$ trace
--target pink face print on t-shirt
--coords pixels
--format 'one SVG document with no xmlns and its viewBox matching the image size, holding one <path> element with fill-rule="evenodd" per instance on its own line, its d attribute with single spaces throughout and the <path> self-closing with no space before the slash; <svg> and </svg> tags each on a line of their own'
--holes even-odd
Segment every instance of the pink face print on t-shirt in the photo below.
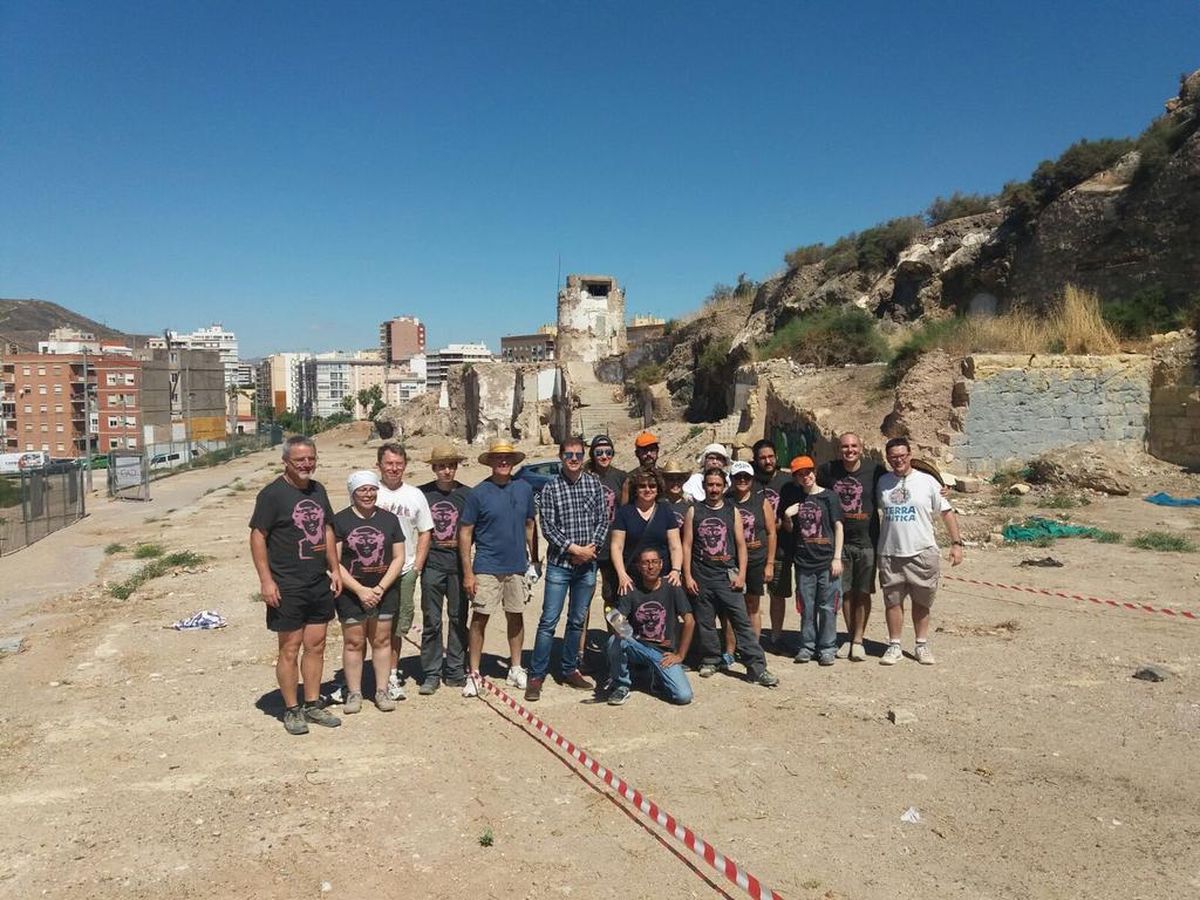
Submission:
<svg viewBox="0 0 1200 900">
<path fill-rule="evenodd" d="M 452 502 L 445 500 L 438 500 L 429 507 L 433 523 L 433 540 L 440 542 L 451 541 L 455 540 L 458 521 L 458 510 Z"/>
<path fill-rule="evenodd" d="M 763 493 L 765 497 L 770 504 L 773 512 L 778 514 L 780 499 L 779 493 L 773 489 L 768 487 L 763 489 Z"/>
<path fill-rule="evenodd" d="M 642 604 L 634 611 L 633 620 L 638 626 L 639 635 L 643 640 L 660 643 L 666 640 L 666 610 L 662 603 L 656 600 L 652 600 Z"/>
<path fill-rule="evenodd" d="M 802 503 L 797 514 L 800 536 L 806 540 L 820 539 L 822 533 L 823 514 L 819 505 L 815 503 Z"/>
<path fill-rule="evenodd" d="M 710 517 L 701 520 L 696 527 L 696 532 L 701 541 L 703 555 L 708 558 L 720 558 L 724 559 L 730 557 L 729 546 L 729 536 L 727 526 L 721 518 Z"/>
<path fill-rule="evenodd" d="M 345 543 L 355 557 L 351 563 L 351 571 L 356 573 L 370 570 L 381 566 L 385 555 L 385 536 L 383 532 L 376 528 L 369 526 L 359 526 L 351 531 L 346 538 Z"/>
<path fill-rule="evenodd" d="M 304 533 L 299 543 L 299 558 L 304 559 L 315 558 L 315 554 L 324 550 L 325 525 L 323 508 L 314 500 L 305 498 L 295 504 L 291 517 L 294 524 Z"/>
<path fill-rule="evenodd" d="M 755 513 L 743 508 L 739 508 L 739 513 L 742 523 L 744 540 L 749 543 L 755 540 L 756 518 Z"/>
<path fill-rule="evenodd" d="M 846 513 L 861 513 L 863 488 L 861 483 L 855 478 L 845 478 L 834 483 L 833 487 L 841 502 L 843 509 Z"/>
</svg>

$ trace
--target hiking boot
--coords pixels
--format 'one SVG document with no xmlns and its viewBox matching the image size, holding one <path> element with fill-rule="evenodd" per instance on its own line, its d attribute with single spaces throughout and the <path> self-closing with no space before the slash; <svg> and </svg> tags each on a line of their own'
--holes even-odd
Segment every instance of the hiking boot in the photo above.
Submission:
<svg viewBox="0 0 1200 900">
<path fill-rule="evenodd" d="M 851 661 L 860 662 L 864 661 L 868 658 L 863 643 L 852 643 L 848 659 L 849 658 Z"/>
<path fill-rule="evenodd" d="M 587 679 L 577 670 L 576 670 L 561 679 L 561 683 L 572 688 L 580 690 L 590 690 L 594 689 L 595 685 Z"/>
<path fill-rule="evenodd" d="M 360 712 L 362 707 L 362 694 L 359 692 L 350 692 L 345 695 L 345 699 L 343 705 L 343 710 L 345 714 L 356 714 Z"/>
<path fill-rule="evenodd" d="M 527 679 L 527 685 L 525 689 L 524 698 L 527 702 L 535 702 L 540 700 L 544 679 L 540 677 L 532 677 Z"/>
<path fill-rule="evenodd" d="M 629 688 L 624 686 L 618 686 L 612 691 L 607 700 L 607 705 L 618 706 L 623 705 L 629 700 L 631 693 Z"/>
<path fill-rule="evenodd" d="M 284 726 L 288 733 L 294 735 L 300 735 L 307 734 L 309 730 L 301 706 L 297 706 L 285 709 L 283 720 Z"/>
<path fill-rule="evenodd" d="M 327 710 L 320 706 L 315 704 L 311 705 L 306 704 L 302 709 L 304 720 L 310 723 L 332 728 L 339 727 L 342 723 L 341 719 L 331 713 Z"/>
<path fill-rule="evenodd" d="M 922 641 L 916 643 L 914 652 L 917 662 L 923 665 L 934 665 L 936 661 L 928 644 Z"/>
<path fill-rule="evenodd" d="M 833 666 L 838 658 L 836 654 L 823 653 L 818 655 L 817 660 L 819 665 L 824 667 Z"/>
<path fill-rule="evenodd" d="M 459 672 L 452 674 L 447 674 L 444 679 L 444 683 L 448 686 L 453 687 L 460 687 L 460 688 L 466 684 L 467 680 L 465 673 Z"/>
<path fill-rule="evenodd" d="M 701 665 L 698 671 L 699 677 L 704 678 L 710 678 L 716 674 L 717 668 L 715 665 L 706 663 Z"/>
<path fill-rule="evenodd" d="M 387 691 L 389 698 L 395 701 L 406 699 L 406 693 L 403 686 L 403 683 L 397 673 L 393 672 L 389 677 Z"/>
<path fill-rule="evenodd" d="M 525 669 L 519 665 L 511 666 L 506 677 L 506 684 L 521 690 L 525 689 L 527 685 L 527 673 Z"/>
<path fill-rule="evenodd" d="M 479 673 L 472 673 L 466 677 L 465 683 L 462 688 L 461 694 L 465 698 L 477 697 L 479 692 L 477 681 L 480 678 Z"/>
<path fill-rule="evenodd" d="M 797 664 L 803 664 L 811 662 L 813 658 L 813 652 L 803 649 L 797 653 L 793 659 L 793 662 Z"/>
<path fill-rule="evenodd" d="M 382 712 L 387 712 L 394 711 L 397 707 L 396 702 L 390 698 L 386 690 L 379 690 L 375 692 L 374 702 L 378 710 Z"/>
<path fill-rule="evenodd" d="M 901 646 L 899 642 L 890 643 L 880 660 L 880 664 L 889 666 L 894 665 L 903 658 Z"/>
<path fill-rule="evenodd" d="M 425 696 L 433 695 L 440 688 L 441 680 L 439 676 L 430 676 L 425 679 L 420 686 L 418 693 Z"/>
<path fill-rule="evenodd" d="M 779 678 L 765 668 L 757 677 L 753 679 L 754 683 L 764 687 L 776 687 L 779 683 Z"/>
<path fill-rule="evenodd" d="M 837 659 L 848 659 L 851 651 L 851 641 L 846 641 L 838 647 L 835 655 Z"/>
</svg>

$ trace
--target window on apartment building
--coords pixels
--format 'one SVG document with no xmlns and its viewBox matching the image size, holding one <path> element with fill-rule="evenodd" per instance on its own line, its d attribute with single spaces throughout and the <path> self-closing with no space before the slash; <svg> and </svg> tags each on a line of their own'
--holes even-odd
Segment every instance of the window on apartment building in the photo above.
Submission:
<svg viewBox="0 0 1200 900">
<path fill-rule="evenodd" d="M 138 445 L 137 438 L 126 438 L 126 447 L 130 449 L 136 449 Z"/>
<path fill-rule="evenodd" d="M 33 410 L 33 409 L 32 405 L 31 405 L 26 404 L 24 408 L 24 412 L 27 414 L 32 414 Z"/>
<path fill-rule="evenodd" d="M 25 426 L 25 431 L 29 432 L 33 431 L 33 427 L 32 423 L 26 423 Z"/>
<path fill-rule="evenodd" d="M 111 429 L 119 427 L 120 421 L 117 417 L 109 416 L 107 422 L 108 420 L 108 427 Z"/>
<path fill-rule="evenodd" d="M 54 384 L 54 393 L 61 395 L 63 392 L 63 386 L 60 384 Z"/>
<path fill-rule="evenodd" d="M 39 412 L 44 415 L 48 413 L 48 405 L 42 404 L 39 409 Z"/>
<path fill-rule="evenodd" d="M 33 451 L 35 446 L 31 443 L 27 442 L 25 445 L 25 450 L 28 451 Z"/>
<path fill-rule="evenodd" d="M 55 404 L 55 412 L 59 414 L 63 413 L 64 409 L 62 404 Z"/>
<path fill-rule="evenodd" d="M 22 373 L 23 375 L 28 376 L 32 374 L 31 367 L 27 365 L 23 366 Z"/>
<path fill-rule="evenodd" d="M 118 449 L 120 445 L 119 439 L 111 438 L 109 440 L 109 449 Z"/>
<path fill-rule="evenodd" d="M 49 431 L 49 424 L 47 423 L 42 423 L 41 426 L 40 430 L 44 433 Z"/>
<path fill-rule="evenodd" d="M 45 452 L 49 452 L 50 448 L 50 444 L 48 443 L 43 443 L 41 446 L 41 450 Z"/>
<path fill-rule="evenodd" d="M 63 443 L 59 443 L 55 446 L 57 447 L 57 451 L 61 452 L 65 451 L 65 446 Z"/>
<path fill-rule="evenodd" d="M 62 367 L 59 365 L 54 365 L 52 368 L 52 373 L 57 376 L 62 374 Z"/>
<path fill-rule="evenodd" d="M 65 431 L 65 427 L 63 423 L 57 423 L 56 428 L 57 433 L 62 433 Z"/>
<path fill-rule="evenodd" d="M 46 366 L 38 366 L 38 376 L 46 376 Z"/>
<path fill-rule="evenodd" d="M 109 386 L 115 386 L 118 382 L 119 374 L 110 372 L 106 374 L 106 384 Z"/>
<path fill-rule="evenodd" d="M 127 386 L 133 386 L 135 383 L 135 377 L 134 373 L 125 373 L 124 378 L 124 384 Z"/>
<path fill-rule="evenodd" d="M 39 388 L 38 393 L 41 395 L 45 395 L 48 393 L 46 384 L 42 384 L 37 387 Z"/>
</svg>

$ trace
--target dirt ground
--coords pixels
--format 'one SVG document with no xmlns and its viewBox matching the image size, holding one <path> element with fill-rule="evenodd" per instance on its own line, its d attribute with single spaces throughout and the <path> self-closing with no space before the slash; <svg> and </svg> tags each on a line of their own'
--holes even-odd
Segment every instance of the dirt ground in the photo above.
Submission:
<svg viewBox="0 0 1200 900">
<path fill-rule="evenodd" d="M 247 524 L 256 491 L 278 472 L 275 454 L 265 453 L 156 482 L 149 504 L 95 500 L 85 520 L 0 563 L 0 638 L 24 635 L 26 650 L 0 658 L 0 894 L 6 897 L 535 897 L 745 896 L 698 861 L 694 870 L 606 790 L 583 777 L 495 700 L 463 700 L 454 688 L 407 700 L 386 716 L 369 705 L 338 728 L 292 738 L 280 725 L 272 637 L 265 629 L 247 544 Z M 622 709 L 591 703 L 575 691 L 549 684 L 535 712 L 787 898 L 1200 896 L 1200 783 L 1193 771 L 1200 747 L 1199 622 L 949 581 L 934 610 L 937 667 L 840 662 L 830 669 L 770 658 L 782 685 L 770 691 L 727 676 L 692 681 L 697 701 L 676 709 L 640 692 Z M 970 543 L 958 576 L 1141 601 L 1200 613 L 1200 553 L 1161 553 L 1071 538 L 1046 549 L 976 544 L 1006 518 L 1039 511 L 1034 497 L 1009 510 L 983 494 L 959 498 Z M 1200 510 L 1155 507 L 1138 498 L 1154 489 L 1200 495 L 1200 479 L 1160 466 L 1127 498 L 1093 498 L 1089 506 L 1053 512 L 1130 535 L 1153 528 L 1200 537 Z M 148 582 L 124 602 L 104 590 L 140 567 L 129 551 L 105 555 L 111 543 L 156 542 L 209 555 L 205 565 Z M 320 440 L 319 476 L 341 509 L 347 471 L 372 463 L 374 449 L 347 432 Z M 163 626 L 204 607 L 221 611 L 230 626 L 215 632 L 177 633 Z M 874 657 L 882 653 L 883 617 L 878 601 L 868 630 Z M 1168 670 L 1161 684 L 1132 679 L 1135 668 L 1152 662 Z M 1020 560 L 1051 554 L 1066 564 L 1058 569 L 1019 568 Z M 336 627 L 327 649 L 327 678 L 341 663 Z M 525 617 L 528 649 L 540 607 L 537 594 Z M 912 724 L 891 724 L 893 707 L 915 714 Z M 488 650 L 500 652 L 503 634 L 493 624 Z M 428 480 L 428 465 L 415 462 L 410 480 Z M 483 469 L 472 464 L 461 475 L 474 483 Z M 920 812 L 916 824 L 900 820 L 910 806 Z"/>
</svg>

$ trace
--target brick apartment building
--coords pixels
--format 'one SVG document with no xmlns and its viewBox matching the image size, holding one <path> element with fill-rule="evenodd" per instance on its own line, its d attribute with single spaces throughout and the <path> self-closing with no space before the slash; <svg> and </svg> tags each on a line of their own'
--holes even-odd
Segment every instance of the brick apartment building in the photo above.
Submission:
<svg viewBox="0 0 1200 900">
<path fill-rule="evenodd" d="M 45 451 L 53 458 L 78 458 L 86 454 L 91 433 L 91 452 L 105 453 L 116 448 L 140 448 L 142 444 L 142 418 L 141 413 L 142 363 L 128 356 L 81 354 L 17 354 L 4 356 L 2 368 L 3 392 L 0 398 L 0 419 L 3 423 L 4 452 Z"/>
</svg>

